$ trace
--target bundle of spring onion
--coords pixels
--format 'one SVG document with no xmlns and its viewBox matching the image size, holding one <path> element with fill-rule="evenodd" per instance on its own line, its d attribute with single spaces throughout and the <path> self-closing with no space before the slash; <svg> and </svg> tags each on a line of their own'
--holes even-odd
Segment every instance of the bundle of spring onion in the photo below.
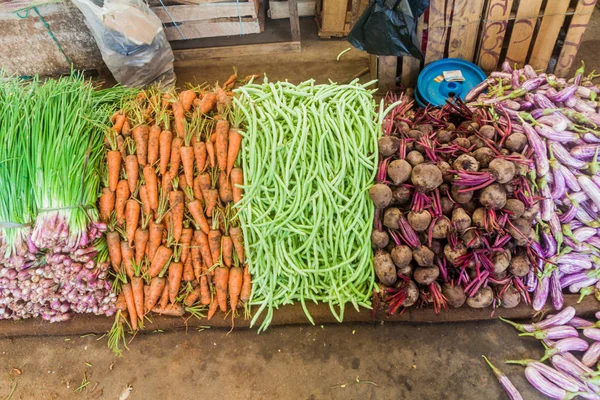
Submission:
<svg viewBox="0 0 600 400">
<path fill-rule="evenodd" d="M 534 292 L 533 308 L 540 311 L 550 295 L 555 309 L 561 309 L 563 305 L 563 288 L 583 296 L 594 293 L 600 295 L 600 205 L 600 171 L 598 161 L 600 146 L 600 109 L 596 98 L 600 90 L 591 80 L 594 76 L 583 77 L 583 66 L 573 79 L 568 80 L 544 73 L 537 74 L 529 64 L 520 69 L 514 69 L 506 62 L 501 71 L 493 72 L 489 78 L 467 95 L 467 99 L 474 107 L 484 107 L 494 114 L 503 134 L 502 141 L 507 141 L 516 136 L 527 137 L 536 169 L 532 175 L 533 188 L 539 195 L 540 201 L 533 206 L 540 211 L 537 220 L 538 239 L 530 241 L 530 248 L 534 255 L 536 268 L 530 274 L 536 274 L 540 279 L 529 279 L 530 286 L 529 290 Z"/>
<path fill-rule="evenodd" d="M 242 152 L 242 163 L 245 173 L 244 196 L 238 206 L 247 247 L 248 261 L 253 279 L 253 290 L 250 303 L 259 307 L 251 324 L 266 310 L 261 329 L 266 328 L 271 321 L 274 308 L 297 301 L 301 303 L 308 318 L 312 319 L 306 307 L 306 301 L 329 303 L 331 311 L 339 321 L 343 320 L 345 303 L 370 307 L 374 278 L 370 245 L 364 238 L 369 237 L 374 210 L 367 194 L 377 167 L 377 141 L 379 126 L 371 91 L 359 83 L 317 85 L 311 80 L 297 86 L 287 82 L 270 83 L 265 79 L 264 84 L 249 84 L 237 90 L 241 97 L 234 99 L 234 106 L 242 109 L 247 119 Z"/>
<path fill-rule="evenodd" d="M 129 91 L 119 88 L 97 91 L 79 75 L 42 82 L 36 79 L 26 84 L 13 77 L 2 75 L 0 85 L 0 319 L 18 319 L 38 316 L 51 321 L 60 321 L 68 318 L 72 312 L 83 313 L 110 314 L 114 312 L 114 295 L 107 277 L 108 267 L 106 245 L 101 237 L 106 225 L 99 223 L 95 204 L 99 190 L 98 168 L 102 156 L 103 124 L 107 123 L 112 104 Z"/>
</svg>

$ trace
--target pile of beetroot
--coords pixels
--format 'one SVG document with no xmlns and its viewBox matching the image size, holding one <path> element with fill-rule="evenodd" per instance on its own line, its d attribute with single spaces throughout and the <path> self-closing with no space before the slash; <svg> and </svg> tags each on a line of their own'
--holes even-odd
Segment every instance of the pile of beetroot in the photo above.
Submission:
<svg viewBox="0 0 600 400">
<path fill-rule="evenodd" d="M 529 292 L 536 279 L 529 265 L 537 263 L 539 255 L 530 244 L 536 240 L 532 227 L 538 208 L 526 175 L 533 166 L 526 136 L 517 132 L 510 134 L 484 108 L 472 110 L 458 101 L 439 110 L 429 109 L 412 111 L 412 102 L 406 97 L 384 120 L 383 135 L 379 141 L 380 162 L 376 182 L 369 192 L 376 208 L 372 241 L 375 251 L 374 267 L 381 286 L 380 294 L 390 313 L 415 305 L 432 303 L 437 313 L 443 308 L 467 305 L 474 308 L 484 308 L 493 304 L 505 307 L 516 307 L 522 300 L 529 302 Z"/>
</svg>

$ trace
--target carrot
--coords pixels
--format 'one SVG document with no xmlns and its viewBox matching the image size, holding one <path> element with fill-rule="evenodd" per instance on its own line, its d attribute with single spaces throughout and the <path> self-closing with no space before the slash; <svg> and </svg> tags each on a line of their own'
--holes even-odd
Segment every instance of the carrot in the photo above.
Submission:
<svg viewBox="0 0 600 400">
<path fill-rule="evenodd" d="M 217 204 L 219 197 L 219 193 L 217 189 L 210 189 L 207 194 L 205 198 L 206 208 L 206 214 L 208 217 L 212 217 L 213 213 L 213 211 L 215 208 Z"/>
<path fill-rule="evenodd" d="M 135 260 L 137 264 L 141 264 L 145 254 L 149 239 L 149 235 L 148 224 L 151 216 L 147 213 L 142 213 L 142 220 L 141 225 L 135 232 L 134 240 L 135 256 Z"/>
<path fill-rule="evenodd" d="M 149 238 L 146 250 L 148 256 L 150 260 L 153 260 L 156 253 L 161 244 L 164 230 L 164 227 L 162 223 L 158 223 L 151 220 L 149 227 Z"/>
<path fill-rule="evenodd" d="M 218 223 L 217 218 L 213 218 L 213 229 L 210 230 L 208 234 L 208 242 L 211 253 L 211 257 L 213 262 L 209 267 L 220 262 L 221 258 L 221 233 L 218 227 Z"/>
<path fill-rule="evenodd" d="M 118 135 L 116 138 L 117 147 L 115 148 L 120 152 L 121 156 L 122 161 L 123 160 L 125 159 L 127 154 L 126 150 L 126 146 L 124 137 L 122 135 Z"/>
<path fill-rule="evenodd" d="M 120 114 L 117 114 L 112 128 L 116 133 L 120 134 L 127 119 L 126 115 L 121 112 Z"/>
<path fill-rule="evenodd" d="M 216 124 L 215 133 L 213 134 L 215 137 L 215 153 L 219 170 L 225 172 L 227 167 L 228 151 L 229 124 L 229 122 L 225 120 L 219 120 Z"/>
<path fill-rule="evenodd" d="M 107 246 L 109 254 L 109 258 L 111 262 L 113 269 L 118 273 L 121 269 L 122 258 L 121 249 L 121 242 L 119 233 L 116 231 L 110 231 L 106 233 L 107 239 Z"/>
<path fill-rule="evenodd" d="M 185 262 L 189 256 L 191 244 L 193 237 L 193 229 L 186 225 L 183 229 L 182 234 L 180 240 L 182 248 L 181 254 L 181 258 L 182 262 Z"/>
<path fill-rule="evenodd" d="M 208 165 L 213 169 L 216 165 L 215 151 L 215 147 L 213 143 L 209 140 L 207 140 L 206 145 L 207 155 Z"/>
<path fill-rule="evenodd" d="M 211 300 L 210 295 L 210 291 L 208 285 L 208 280 L 206 276 L 202 275 L 200 278 L 200 301 L 202 305 L 209 305 Z"/>
<path fill-rule="evenodd" d="M 127 309 L 130 317 L 131 325 L 133 330 L 137 330 L 138 326 L 138 320 L 136 308 L 134 299 L 133 295 L 133 291 L 130 283 L 126 283 L 122 285 L 122 292 L 124 295 L 127 305 Z"/>
<path fill-rule="evenodd" d="M 171 303 L 174 303 L 175 301 L 181 285 L 182 276 L 183 272 L 183 264 L 179 258 L 178 252 L 176 249 L 175 253 L 176 255 L 173 262 L 170 263 L 168 270 L 169 299 Z"/>
<path fill-rule="evenodd" d="M 209 173 L 202 173 L 197 177 L 198 181 L 198 186 L 202 193 L 202 196 L 205 200 L 206 201 L 208 193 L 211 188 L 211 177 Z"/>
<path fill-rule="evenodd" d="M 235 83 L 237 79 L 237 72 L 234 67 L 234 74 L 231 75 L 223 84 L 223 88 L 227 88 L 232 87 Z"/>
<path fill-rule="evenodd" d="M 174 119 L 175 131 L 177 137 L 183 138 L 185 134 L 185 111 L 181 103 L 178 101 L 172 104 L 173 115 Z"/>
<path fill-rule="evenodd" d="M 158 307 L 161 309 L 165 309 L 169 303 L 169 288 L 168 281 L 167 281 L 163 289 L 163 291 L 160 298 Z"/>
<path fill-rule="evenodd" d="M 192 259 L 191 257 L 188 257 L 184 263 L 183 271 L 183 275 L 182 279 L 189 282 L 195 280 L 195 275 L 193 266 Z"/>
<path fill-rule="evenodd" d="M 183 229 L 184 209 L 184 196 L 183 192 L 177 189 L 178 185 L 177 184 L 178 179 L 173 180 L 175 190 L 169 193 L 169 198 L 170 210 L 173 221 L 173 236 L 176 241 L 179 241 L 181 237 Z"/>
<path fill-rule="evenodd" d="M 119 175 L 121 160 L 122 159 L 121 154 L 118 150 L 112 150 L 107 153 L 108 176 L 109 188 L 111 192 L 116 191 L 117 185 L 119 181 Z"/>
<path fill-rule="evenodd" d="M 150 267 L 148 271 L 149 276 L 153 278 L 157 276 L 160 272 L 169 262 L 173 254 L 173 251 L 167 247 L 162 245 L 158 247 L 158 248 L 152 260 Z"/>
<path fill-rule="evenodd" d="M 243 270 L 238 266 L 234 266 L 229 271 L 229 279 L 228 283 L 229 287 L 230 307 L 234 311 L 237 307 L 239 297 L 241 292 L 243 279 Z"/>
<path fill-rule="evenodd" d="M 141 276 L 135 276 L 131 278 L 131 284 L 135 306 L 136 312 L 139 317 L 144 316 L 144 282 Z"/>
<path fill-rule="evenodd" d="M 140 186 L 139 191 L 139 195 L 143 212 L 149 214 L 151 213 L 151 211 L 149 199 L 146 186 L 145 184 Z"/>
<path fill-rule="evenodd" d="M 189 188 L 185 191 L 187 198 L 187 208 L 190 213 L 196 224 L 204 233 L 208 233 L 210 227 L 207 220 L 203 210 L 201 202 L 195 198 L 193 191 Z"/>
<path fill-rule="evenodd" d="M 194 149 L 188 144 L 180 147 L 180 152 L 181 162 L 184 171 L 186 184 L 189 186 L 193 186 L 194 164 Z"/>
<path fill-rule="evenodd" d="M 215 92 L 217 99 L 217 103 L 219 106 L 223 106 L 227 107 L 231 105 L 231 99 L 223 89 L 219 87 L 215 88 Z"/>
<path fill-rule="evenodd" d="M 242 136 L 239 132 L 237 128 L 231 128 L 229 131 L 228 146 L 227 159 L 226 166 L 227 176 L 230 176 L 232 170 L 239 153 L 241 146 Z"/>
<path fill-rule="evenodd" d="M 149 127 L 145 124 L 135 126 L 132 132 L 132 136 L 135 142 L 138 161 L 139 165 L 145 166 L 147 163 L 148 149 L 149 131 Z"/>
<path fill-rule="evenodd" d="M 192 264 L 192 269 L 195 279 L 199 280 L 202 274 L 202 259 L 199 245 L 193 242 L 189 258 Z"/>
<path fill-rule="evenodd" d="M 215 274 L 214 279 L 216 291 L 216 295 L 220 310 L 223 312 L 227 312 L 227 294 L 229 275 L 229 270 L 227 267 L 219 266 L 215 269 Z"/>
<path fill-rule="evenodd" d="M 233 201 L 236 205 L 242 198 L 243 191 L 241 187 L 238 187 L 243 185 L 243 172 L 241 168 L 233 168 L 230 177 L 230 182 L 233 194 Z"/>
<path fill-rule="evenodd" d="M 220 199 L 224 203 L 228 203 L 233 201 L 233 191 L 230 183 L 225 171 L 220 171 L 218 179 L 218 191 Z"/>
<path fill-rule="evenodd" d="M 150 291 L 150 286 L 147 284 L 145 284 L 144 287 L 144 300 L 145 298 L 144 307 L 144 312 L 147 313 L 150 311 L 146 306 Z M 168 301 L 168 293 L 167 295 L 167 303 Z"/>
<path fill-rule="evenodd" d="M 161 100 L 161 106 L 163 109 L 167 109 L 170 103 L 169 101 L 171 98 L 171 94 L 168 92 L 167 92 L 163 94 Z"/>
<path fill-rule="evenodd" d="M 157 276 L 153 278 L 150 282 L 150 286 L 149 291 L 146 297 L 145 308 L 147 310 L 152 310 L 158 301 L 161 295 L 166 284 L 166 279 L 162 276 Z"/>
<path fill-rule="evenodd" d="M 207 315 L 207 320 L 210 320 L 213 316 L 218 308 L 218 300 L 217 302 L 216 298 L 212 298 L 211 301 Z"/>
<path fill-rule="evenodd" d="M 184 304 L 189 307 L 190 307 L 199 299 L 200 295 L 200 289 L 199 287 L 195 287 L 193 291 L 187 295 L 185 299 L 184 300 Z"/>
<path fill-rule="evenodd" d="M 203 114 L 205 114 L 213 110 L 216 105 L 217 101 L 217 97 L 215 93 L 209 92 L 204 95 L 200 101 L 198 105 L 199 112 Z"/>
<path fill-rule="evenodd" d="M 185 111 L 190 111 L 193 102 L 196 98 L 196 93 L 192 90 L 186 90 L 179 93 L 179 100 Z"/>
<path fill-rule="evenodd" d="M 207 154 L 206 143 L 198 139 L 193 142 L 194 157 L 196 164 L 197 171 L 200 173 L 203 172 L 206 166 Z"/>
<path fill-rule="evenodd" d="M 127 200 L 125 210 L 125 222 L 127 237 L 129 241 L 130 246 L 133 245 L 135 238 L 135 234 L 138 228 L 140 214 L 141 208 L 140 203 L 132 198 Z"/>
<path fill-rule="evenodd" d="M 251 278 L 248 265 L 247 264 L 244 268 L 243 275 L 243 280 L 242 287 L 240 295 L 240 300 L 246 303 L 249 301 L 251 294 L 252 285 Z"/>
<path fill-rule="evenodd" d="M 150 129 L 148 143 L 147 160 L 149 164 L 153 164 L 157 161 L 159 157 L 160 145 L 160 137 L 162 132 L 159 125 L 154 124 Z"/>
<path fill-rule="evenodd" d="M 170 170 L 166 173 L 166 174 L 162 176 L 161 188 L 164 193 L 168 193 L 172 191 L 173 190 L 172 181 L 176 176 L 177 178 L 176 171 Z"/>
<path fill-rule="evenodd" d="M 131 135 L 131 127 L 129 121 L 126 119 L 124 123 L 121 131 L 121 135 L 122 135 L 125 137 L 130 137 Z"/>
<path fill-rule="evenodd" d="M 125 159 L 125 168 L 127 176 L 127 180 L 130 192 L 133 193 L 137 187 L 139 175 L 139 166 L 137 156 L 134 154 L 129 154 Z"/>
<path fill-rule="evenodd" d="M 153 211 L 157 211 L 159 206 L 158 185 L 158 179 L 154 168 L 149 165 L 145 165 L 143 169 L 143 173 L 145 181 L 146 186 L 146 190 L 150 207 Z"/>
<path fill-rule="evenodd" d="M 231 237 L 226 233 L 226 234 L 222 235 L 221 240 L 221 250 L 223 261 L 223 262 L 227 267 L 231 267 L 232 263 L 232 260 L 233 246 Z"/>
<path fill-rule="evenodd" d="M 116 310 L 125 311 L 127 310 L 127 304 L 126 302 L 124 293 L 121 291 L 121 292 L 118 296 L 115 304 Z"/>
<path fill-rule="evenodd" d="M 169 304 L 167 305 L 163 308 L 156 307 L 151 310 L 154 312 L 163 315 L 178 317 L 184 316 L 185 312 L 184 308 L 181 304 L 177 303 L 174 303 L 176 304 Z"/>
<path fill-rule="evenodd" d="M 115 193 L 110 190 L 110 188 L 103 188 L 102 193 L 99 199 L 99 205 L 100 219 L 106 223 L 110 218 L 110 216 L 114 209 L 115 205 Z"/>
<path fill-rule="evenodd" d="M 177 177 L 179 168 L 181 161 L 181 156 L 180 149 L 183 144 L 183 139 L 179 137 L 175 137 L 172 141 L 171 150 L 171 163 L 170 170 L 175 172 L 174 173 Z"/>
<path fill-rule="evenodd" d="M 180 174 L 178 178 L 179 178 L 178 185 L 179 183 L 179 189 L 185 193 L 186 189 L 187 188 L 191 186 L 188 186 L 184 174 Z"/>
<path fill-rule="evenodd" d="M 130 196 L 128 181 L 124 180 L 120 180 L 117 186 L 115 202 L 115 210 L 117 222 L 118 225 L 122 225 L 125 220 L 125 209 L 126 203 Z"/>
<path fill-rule="evenodd" d="M 209 244 L 208 235 L 201 231 L 197 230 L 198 231 L 194 231 L 194 239 L 196 246 L 199 246 L 203 262 L 207 267 L 212 267 L 214 264 L 211 249 Z M 219 261 L 217 259 L 215 262 Z"/>
<path fill-rule="evenodd" d="M 135 255 L 134 248 L 131 247 L 127 241 L 123 240 L 120 244 L 121 246 L 122 262 L 125 269 L 126 274 L 130 278 L 134 276 L 134 268 L 133 264 L 135 260 Z"/>
<path fill-rule="evenodd" d="M 241 227 L 237 226 L 233 226 L 229 229 L 229 233 L 237 256 L 241 264 L 244 264 L 245 253 L 243 239 L 243 235 Z"/>
<path fill-rule="evenodd" d="M 163 130 L 160 135 L 159 142 L 160 164 L 160 172 L 162 176 L 166 174 L 170 159 L 173 136 L 172 132 L 167 130 Z"/>
<path fill-rule="evenodd" d="M 195 199 L 198 200 L 202 200 L 203 198 L 203 194 L 200 185 L 200 178 L 201 177 L 197 176 L 194 178 L 193 187 L 193 194 Z"/>
</svg>

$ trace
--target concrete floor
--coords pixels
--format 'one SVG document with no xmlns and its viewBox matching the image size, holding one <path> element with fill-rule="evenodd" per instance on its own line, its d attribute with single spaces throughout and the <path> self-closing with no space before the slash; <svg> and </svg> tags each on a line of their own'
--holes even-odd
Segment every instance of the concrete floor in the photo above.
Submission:
<svg viewBox="0 0 600 400">
<path fill-rule="evenodd" d="M 498 400 L 506 398 L 493 375 L 483 362 L 480 355 L 485 354 L 510 377 L 526 399 L 542 399 L 524 379 L 521 367 L 503 365 L 503 360 L 511 358 L 539 357 L 543 351 L 535 339 L 519 339 L 513 329 L 497 321 L 475 323 L 422 325 L 401 324 L 328 325 L 321 327 L 275 327 L 260 335 L 251 330 L 239 329 L 228 334 L 226 330 L 209 329 L 199 332 L 149 332 L 136 337 L 123 357 L 115 358 L 106 346 L 106 339 L 93 336 L 0 339 L 0 399 L 47 399 L 124 399 L 128 385 L 132 388 L 128 398 L 132 400 L 217 398 L 222 399 L 397 399 Z M 209 82 L 226 79 L 232 66 L 238 66 L 241 75 L 266 72 L 271 80 L 288 79 L 295 82 L 311 77 L 323 82 L 328 78 L 342 82 L 367 65 L 367 58 L 355 49 L 345 54 L 340 62 L 334 61 L 338 53 L 349 46 L 343 41 L 318 41 L 315 34 L 304 31 L 303 53 L 293 55 L 207 60 L 177 69 L 179 82 L 193 81 L 196 75 Z M 597 12 L 591 21 L 578 59 L 584 58 L 589 69 L 600 68 L 600 53 L 596 52 L 600 36 L 600 16 Z M 85 376 L 89 383 L 85 389 L 75 394 Z M 312 22 L 302 21 L 305 27 Z"/>
</svg>

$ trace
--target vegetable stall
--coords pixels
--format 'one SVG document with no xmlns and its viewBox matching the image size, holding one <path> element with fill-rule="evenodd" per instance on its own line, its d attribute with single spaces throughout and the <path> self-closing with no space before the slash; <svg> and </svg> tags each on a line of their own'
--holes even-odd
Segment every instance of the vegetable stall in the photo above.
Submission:
<svg viewBox="0 0 600 400">
<path fill-rule="evenodd" d="M 571 80 L 506 63 L 462 99 L 451 99 L 441 107 L 418 107 L 408 95 L 389 93 L 377 102 L 372 82 L 335 84 L 272 82 L 266 77 L 232 75 L 221 84 L 187 85 L 179 90 L 155 85 L 141 89 L 99 88 L 78 74 L 58 79 L 24 81 L 9 75 L 2 76 L 0 120 L 0 319 L 41 319 L 69 327 L 68 318 L 107 331 L 109 347 L 119 355 L 136 332 L 193 324 L 234 327 L 248 326 L 261 332 L 273 324 L 387 320 L 440 321 L 491 318 L 529 319 L 542 309 L 556 315 L 516 328 L 543 341 L 555 369 L 534 360 L 520 361 L 530 382 L 543 393 L 576 394 L 597 399 L 597 373 L 591 369 L 598 361 L 598 321 L 588 319 L 600 301 L 600 209 L 598 88 L 582 67 Z M 504 386 L 510 389 L 498 368 L 494 368 Z M 570 352 L 583 352 L 581 361 Z"/>
</svg>

